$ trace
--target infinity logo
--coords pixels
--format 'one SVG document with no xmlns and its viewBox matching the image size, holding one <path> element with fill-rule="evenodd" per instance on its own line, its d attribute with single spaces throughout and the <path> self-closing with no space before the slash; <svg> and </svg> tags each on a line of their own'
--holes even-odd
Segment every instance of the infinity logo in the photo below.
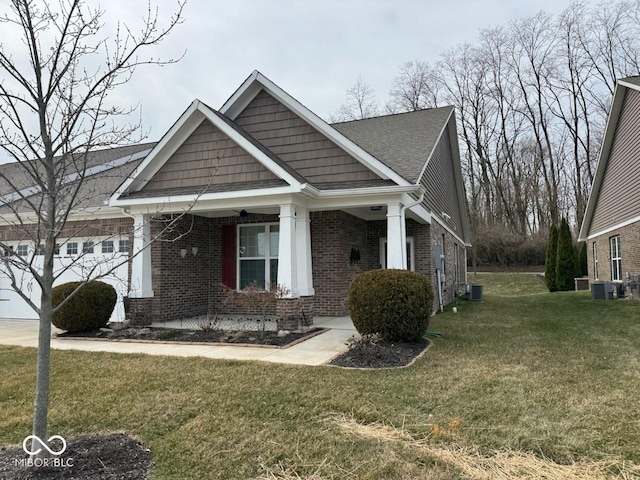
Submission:
<svg viewBox="0 0 640 480">
<path fill-rule="evenodd" d="M 52 440 L 59 439 L 62 443 L 62 449 L 59 451 L 55 451 L 49 448 L 49 446 L 41 439 L 37 436 L 33 435 L 29 435 L 24 439 L 23 444 L 23 449 L 27 454 L 31 455 L 35 455 L 39 454 L 42 450 L 42 448 L 37 448 L 39 449 L 33 451 L 27 448 L 27 442 L 32 439 L 31 448 L 33 449 L 36 445 L 36 439 L 40 444 L 41 446 L 54 456 L 58 456 L 65 452 L 67 445 L 66 440 L 62 436 L 56 435 L 50 437 L 47 441 L 49 444 Z"/>
</svg>

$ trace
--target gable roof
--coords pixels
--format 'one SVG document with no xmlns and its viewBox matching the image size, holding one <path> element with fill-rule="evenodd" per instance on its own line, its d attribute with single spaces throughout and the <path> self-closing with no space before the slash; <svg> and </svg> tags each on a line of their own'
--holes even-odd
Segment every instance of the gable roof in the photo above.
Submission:
<svg viewBox="0 0 640 480">
<path fill-rule="evenodd" d="M 343 150 L 385 180 L 389 179 L 400 185 L 410 185 L 411 183 L 380 160 L 376 158 L 352 140 L 334 128 L 258 71 L 254 69 L 252 73 L 225 103 L 220 109 L 221 114 L 234 121 L 256 96 L 263 90 L 276 99 Z"/>
<path fill-rule="evenodd" d="M 82 185 L 76 198 L 81 199 L 75 207 L 79 208 L 94 208 L 103 207 L 105 202 L 122 182 L 124 178 L 130 175 L 156 143 L 142 143 L 142 144 L 123 146 L 92 151 L 87 154 L 87 164 Z M 40 194 L 42 190 L 34 182 L 25 171 L 25 167 L 16 162 L 12 162 L 0 165 L 0 171 L 2 175 L 10 179 L 15 189 L 2 178 L 0 182 L 0 214 L 12 214 L 14 209 L 25 212 L 29 210 L 26 205 L 20 206 L 23 198 L 31 198 Z M 77 181 L 79 177 L 77 173 L 68 173 L 62 185 L 70 185 Z M 15 203 L 12 207 L 7 206 L 8 203 Z"/>
<path fill-rule="evenodd" d="M 288 185 L 299 188 L 306 182 L 304 178 L 261 144 L 249 135 L 240 127 L 201 101 L 196 99 L 190 105 L 133 173 L 112 196 L 111 200 L 117 204 L 118 198 L 124 198 L 140 191 L 160 169 L 171 156 L 205 119 L 211 123 L 231 139 L 250 155 L 265 166 L 269 170 Z M 186 192 L 184 194 L 202 193 L 200 189 Z M 163 192 L 159 191 L 157 195 L 161 196 Z"/>
<path fill-rule="evenodd" d="M 452 106 L 428 109 L 405 113 L 388 115 L 359 120 L 331 124 L 331 126 L 353 141 L 373 156 L 383 162 L 411 183 L 417 183 L 424 169 L 426 163 L 434 149 L 454 110 Z"/>
<path fill-rule="evenodd" d="M 617 80 L 612 103 L 607 123 L 594 178 L 578 239 L 580 241 L 585 241 L 593 237 L 622 226 L 620 223 L 603 231 L 590 234 L 591 229 L 603 182 L 614 144 L 616 133 L 623 109 L 628 91 L 640 92 L 640 77 L 636 76 Z M 640 220 L 640 218 L 632 220 Z M 640 125 L 640 118 L 638 122 Z M 628 221 L 625 223 L 632 223 Z"/>
</svg>

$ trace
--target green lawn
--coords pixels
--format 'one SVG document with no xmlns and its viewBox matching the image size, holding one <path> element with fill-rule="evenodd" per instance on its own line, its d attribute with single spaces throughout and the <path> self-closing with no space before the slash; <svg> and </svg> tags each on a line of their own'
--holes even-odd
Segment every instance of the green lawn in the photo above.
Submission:
<svg viewBox="0 0 640 480">
<path fill-rule="evenodd" d="M 588 292 L 547 293 L 534 275 L 488 274 L 469 279 L 485 286 L 482 303 L 460 302 L 457 314 L 449 310 L 434 318 L 429 329 L 444 333 L 416 365 L 402 370 L 356 371 L 325 367 L 299 367 L 256 363 L 60 351 L 53 351 L 50 432 L 68 437 L 81 432 L 126 431 L 138 437 L 153 451 L 154 479 L 233 478 L 393 479 L 540 478 L 543 471 L 550 478 L 640 478 L 640 302 L 623 301 L 591 302 Z M 0 445 L 18 444 L 30 432 L 34 382 L 35 349 L 0 347 Z"/>
</svg>

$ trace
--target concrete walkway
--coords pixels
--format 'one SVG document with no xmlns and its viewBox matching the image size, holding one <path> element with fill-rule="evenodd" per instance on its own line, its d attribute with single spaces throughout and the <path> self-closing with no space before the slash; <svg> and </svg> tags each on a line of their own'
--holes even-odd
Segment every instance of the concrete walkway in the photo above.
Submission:
<svg viewBox="0 0 640 480">
<path fill-rule="evenodd" d="M 285 364 L 320 365 L 330 362 L 332 358 L 347 350 L 346 341 L 356 332 L 349 317 L 329 318 L 330 317 L 315 318 L 314 326 L 330 330 L 291 347 L 283 349 L 247 346 L 215 345 L 186 345 L 151 343 L 143 343 L 65 339 L 59 339 L 52 335 L 51 344 L 53 349 L 111 352 L 118 353 L 136 353 L 158 355 L 187 357 L 196 356 L 219 359 L 254 360 Z M 38 337 L 38 320 L 22 320 L 0 319 L 0 345 L 10 345 L 26 347 L 37 347 Z M 61 331 L 53 327 L 53 331 L 57 333 Z"/>
</svg>

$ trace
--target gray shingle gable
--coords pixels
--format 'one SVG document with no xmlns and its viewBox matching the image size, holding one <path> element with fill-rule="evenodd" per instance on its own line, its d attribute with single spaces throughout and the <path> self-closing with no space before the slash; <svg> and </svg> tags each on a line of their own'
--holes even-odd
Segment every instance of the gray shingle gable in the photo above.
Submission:
<svg viewBox="0 0 640 480">
<path fill-rule="evenodd" d="M 452 112 L 453 107 L 447 106 L 404 113 L 388 115 L 361 120 L 332 124 L 330 125 L 407 180 L 413 183 L 417 183 L 425 165 Z"/>
</svg>

